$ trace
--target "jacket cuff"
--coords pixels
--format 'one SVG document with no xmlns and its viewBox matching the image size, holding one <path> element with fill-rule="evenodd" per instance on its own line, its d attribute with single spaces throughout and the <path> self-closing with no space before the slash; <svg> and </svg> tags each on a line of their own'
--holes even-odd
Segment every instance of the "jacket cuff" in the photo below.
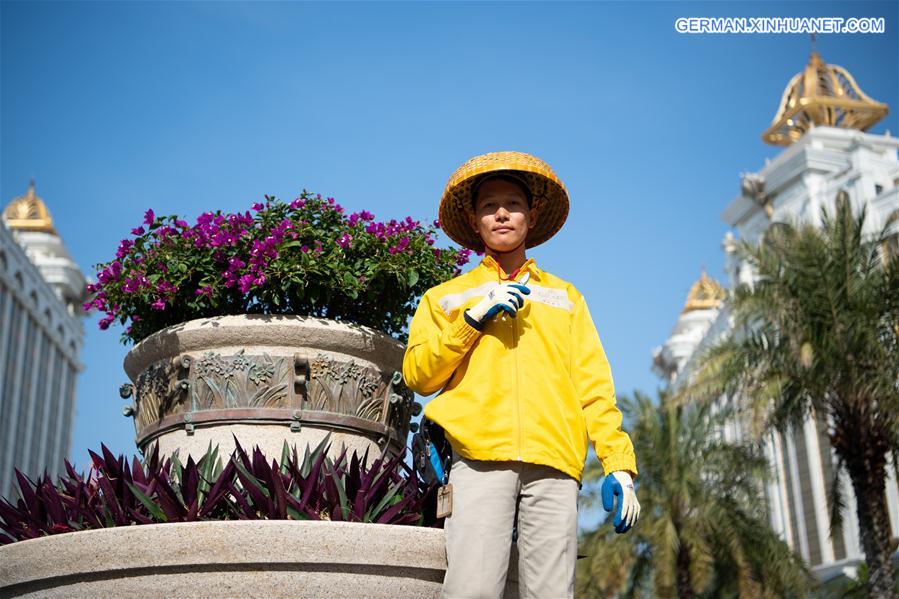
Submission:
<svg viewBox="0 0 899 599">
<path fill-rule="evenodd" d="M 465 314 L 463 318 L 457 319 L 452 326 L 452 332 L 454 337 L 466 348 L 472 344 L 481 333 L 481 330 L 471 324 L 469 315 Z"/>
<path fill-rule="evenodd" d="M 615 471 L 625 470 L 630 472 L 634 477 L 638 474 L 636 466 L 635 455 L 628 453 L 615 453 L 601 459 L 605 475 L 608 475 Z"/>
</svg>

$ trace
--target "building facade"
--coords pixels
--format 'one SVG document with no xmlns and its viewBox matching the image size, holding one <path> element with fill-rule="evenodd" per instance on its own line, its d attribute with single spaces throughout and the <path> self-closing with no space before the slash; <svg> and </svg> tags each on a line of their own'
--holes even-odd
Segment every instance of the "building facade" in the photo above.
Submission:
<svg viewBox="0 0 899 599">
<path fill-rule="evenodd" d="M 13 200 L 5 208 L 0 229 L 0 494 L 13 500 L 18 497 L 14 468 L 18 469 L 33 479 L 45 471 L 54 476 L 64 471 L 64 460 L 69 454 L 75 410 L 77 374 L 83 369 L 79 356 L 83 345 L 84 329 L 81 317 L 86 279 L 61 242 L 44 202 L 36 196 L 33 181 L 26 194 Z"/>
<path fill-rule="evenodd" d="M 757 172 L 741 174 L 741 192 L 726 207 L 721 217 L 741 238 L 757 244 L 768 227 L 775 222 L 808 222 L 819 225 L 822 205 L 833 215 L 837 193 L 846 190 L 856 211 L 866 206 L 868 232 L 878 231 L 893 217 L 899 216 L 899 140 L 891 136 L 864 133 L 887 113 L 887 107 L 865 96 L 846 69 L 825 63 L 814 51 L 807 66 L 788 83 L 773 123 L 763 135 L 764 141 L 786 147 Z M 863 560 L 852 489 L 843 473 L 845 505 L 843 529 L 831 539 L 828 491 L 837 461 L 827 438 L 825 423 L 810 417 L 801 429 L 791 434 L 768 436 L 766 452 L 774 474 L 765 489 L 770 524 L 793 549 L 804 557 L 821 581 L 840 575 L 854 576 L 857 564 Z M 688 295 L 687 302 L 669 338 L 653 352 L 653 371 L 675 389 L 696 369 L 698 355 L 729 332 L 733 324 L 723 287 L 703 273 Z M 752 282 L 753 272 L 737 258 L 734 231 L 728 231 L 723 240 L 727 286 Z M 893 538 L 899 537 L 899 486 L 891 463 L 887 485 L 887 500 Z M 723 432 L 726 438 L 739 439 L 748 433 L 736 419 Z M 894 225 L 899 239 L 899 218 Z"/>
</svg>

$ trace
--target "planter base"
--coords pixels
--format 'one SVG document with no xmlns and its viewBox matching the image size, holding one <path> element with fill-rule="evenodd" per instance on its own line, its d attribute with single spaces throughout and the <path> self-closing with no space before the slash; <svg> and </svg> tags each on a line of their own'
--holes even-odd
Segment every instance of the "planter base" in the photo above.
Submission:
<svg viewBox="0 0 899 599">
<path fill-rule="evenodd" d="M 56 535 L 0 546 L 0 597 L 184 597 L 268 597 L 315 598 L 328 597 L 409 598 L 439 597 L 446 564 L 442 529 L 405 526 L 334 522 L 265 520 L 261 521 L 226 521 L 141 525 Z M 517 553 L 513 544 L 505 597 L 517 597 Z"/>
</svg>

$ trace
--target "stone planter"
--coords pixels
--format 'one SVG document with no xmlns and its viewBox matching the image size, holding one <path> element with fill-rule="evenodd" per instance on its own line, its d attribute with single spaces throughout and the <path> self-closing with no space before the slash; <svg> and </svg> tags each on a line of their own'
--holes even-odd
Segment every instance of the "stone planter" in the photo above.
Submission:
<svg viewBox="0 0 899 599">
<path fill-rule="evenodd" d="M 0 596 L 51 597 L 255 597 L 334 598 L 353 597 L 384 598 L 411 597 L 422 598 L 439 596 L 446 564 L 442 529 L 357 523 L 279 520 L 223 521 L 140 525 L 61 534 L 0 546 Z M 513 546 L 505 597 L 517 597 L 517 554 Z"/>
<path fill-rule="evenodd" d="M 234 448 L 232 433 L 248 451 L 256 444 L 268 458 L 280 459 L 284 440 L 297 447 L 300 457 L 308 444 L 316 445 L 328 431 L 332 432 L 332 456 L 338 454 L 342 444 L 361 455 L 368 447 L 370 459 L 385 451 L 394 455 L 405 446 L 412 416 L 422 409 L 413 399 L 413 393 L 402 383 L 401 368 L 405 346 L 394 338 L 369 328 L 325 319 L 285 315 L 239 315 L 192 320 L 160 330 L 137 344 L 127 355 L 123 366 L 132 382 L 122 386 L 122 396 L 135 398 L 123 413 L 134 418 L 137 446 L 146 453 L 151 443 L 158 443 L 161 455 L 169 455 L 177 448 L 182 459 L 202 456 L 210 442 L 228 455 Z"/>
</svg>

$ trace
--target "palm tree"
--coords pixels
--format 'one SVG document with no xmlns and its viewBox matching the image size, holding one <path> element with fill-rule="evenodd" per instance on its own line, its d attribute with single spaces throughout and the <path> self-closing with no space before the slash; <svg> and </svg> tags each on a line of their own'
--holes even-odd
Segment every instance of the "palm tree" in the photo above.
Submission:
<svg viewBox="0 0 899 599">
<path fill-rule="evenodd" d="M 829 441 L 837 455 L 836 483 L 844 466 L 855 493 L 860 534 L 868 570 L 871 597 L 898 597 L 893 586 L 892 551 L 885 491 L 888 455 L 892 452 L 894 465 L 899 464 L 899 284 L 899 265 L 888 234 L 889 222 L 876 236 L 865 235 L 866 208 L 854 215 L 846 192 L 839 192 L 833 218 L 823 209 L 820 229 L 811 224 L 772 224 L 758 246 L 742 240 L 737 251 L 757 275 L 755 282 L 736 287 L 730 300 L 734 319 L 733 333 L 701 354 L 693 379 L 678 390 L 680 400 L 702 398 L 718 401 L 723 397 L 747 410 L 759 433 L 776 429 L 782 433 L 812 417 L 827 423 Z M 839 528 L 842 503 L 837 486 L 833 486 L 831 532 Z"/>
<path fill-rule="evenodd" d="M 760 445 L 752 443 L 730 443 L 723 440 L 720 427 L 728 416 L 723 410 L 716 412 L 706 402 L 684 405 L 671 402 L 667 392 L 662 390 L 659 405 L 637 390 L 633 397 L 620 397 L 621 408 L 630 421 L 639 471 L 637 494 L 642 508 L 640 520 L 628 533 L 616 536 L 607 524 L 583 537 L 580 553 L 589 556 L 578 563 L 577 589 L 579 597 L 640 596 L 663 597 L 726 596 L 765 597 L 804 596 L 808 591 L 811 579 L 808 570 L 768 526 L 759 484 L 769 470 Z M 603 474 L 598 462 L 592 459 L 585 470 L 584 483 L 596 482 Z M 587 483 L 584 496 L 588 504 L 597 502 L 595 489 Z"/>
<path fill-rule="evenodd" d="M 837 577 L 826 582 L 821 585 L 816 595 L 822 599 L 868 599 L 869 595 L 868 584 L 869 579 L 867 565 L 863 562 L 858 568 L 855 577 L 849 578 L 841 576 Z M 899 579 L 894 580 L 894 587 L 899 592 Z"/>
</svg>

